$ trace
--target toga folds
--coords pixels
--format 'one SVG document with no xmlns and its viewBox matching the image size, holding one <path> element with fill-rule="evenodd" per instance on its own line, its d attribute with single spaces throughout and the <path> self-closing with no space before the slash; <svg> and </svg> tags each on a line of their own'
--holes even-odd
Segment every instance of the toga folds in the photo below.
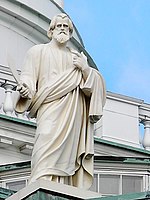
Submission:
<svg viewBox="0 0 150 200">
<path fill-rule="evenodd" d="M 101 118 L 106 96 L 104 82 L 102 77 L 97 70 L 90 68 L 90 72 L 86 80 L 84 79 L 81 71 L 73 66 L 73 60 L 74 52 L 68 48 L 65 52 L 58 48 L 52 48 L 50 43 L 48 44 L 42 44 L 32 47 L 28 52 L 25 61 L 21 76 L 21 81 L 29 87 L 33 97 L 32 99 L 19 98 L 16 107 L 16 111 L 21 113 L 28 109 L 30 117 L 36 117 L 37 121 L 37 127 L 34 146 L 32 154 L 31 165 L 31 173 L 30 182 L 33 182 L 40 178 L 64 183 L 78 187 L 87 189 L 92 185 L 93 169 L 93 157 L 94 153 L 93 140 L 93 125 Z"/>
</svg>

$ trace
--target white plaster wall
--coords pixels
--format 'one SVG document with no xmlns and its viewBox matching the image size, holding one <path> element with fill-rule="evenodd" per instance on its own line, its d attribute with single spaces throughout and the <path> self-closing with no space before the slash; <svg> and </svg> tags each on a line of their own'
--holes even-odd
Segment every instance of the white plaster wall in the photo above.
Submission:
<svg viewBox="0 0 150 200">
<path fill-rule="evenodd" d="M 95 130 L 95 135 L 103 139 L 128 145 L 136 147 L 139 147 L 139 125 L 138 106 L 130 103 L 107 98 L 106 104 L 104 108 L 103 115 L 104 113 L 102 120 L 96 124 Z"/>
<path fill-rule="evenodd" d="M 57 14 L 61 13 L 64 10 L 59 7 L 55 6 L 55 4 L 54 4 L 49 0 L 31 0 L 33 1 L 29 0 L 18 0 L 18 2 L 20 2 L 39 12 L 40 13 L 44 14 L 46 17 L 51 19 L 51 18 Z M 73 32 L 73 36 L 80 44 L 80 39 L 76 31 Z M 59 6 L 63 7 L 64 4 L 62 0 L 54 0 L 54 2 L 58 3 Z"/>
<path fill-rule="evenodd" d="M 14 163 L 28 161 L 32 158 L 31 157 L 30 155 L 21 154 L 19 150 L 18 150 L 14 147 L 7 146 L 5 147 L 0 147 L 0 165 L 2 165 Z"/>
<path fill-rule="evenodd" d="M 15 61 L 17 70 L 18 69 L 21 69 L 22 63 L 26 53 L 29 48 L 34 45 L 34 43 L 16 32 L 8 28 L 1 25 L 0 26 L 0 43 L 2 47 L 1 49 L 0 47 L 0 65 L 8 66 L 7 57 L 7 52 L 12 56 Z"/>
<path fill-rule="evenodd" d="M 24 124 L 25 122 L 26 121 L 20 122 L 18 121 L 14 122 L 14 121 L 1 118 L 0 121 L 0 165 L 3 164 L 13 163 L 17 162 L 30 160 L 31 156 L 31 151 L 33 147 L 34 141 L 35 130 L 35 126 L 31 125 L 32 124 L 28 125 Z"/>
<path fill-rule="evenodd" d="M 59 8 L 49 0 L 16 0 L 19 2 L 33 9 L 34 10 L 39 11 L 37 12 L 41 13 L 46 16 L 46 17 L 51 19 L 54 15 L 58 14 L 63 10 L 59 10 L 61 9 Z M 3 0 L 5 1 L 7 0 Z"/>
<path fill-rule="evenodd" d="M 26 21 L 32 21 L 32 23 L 35 23 L 38 27 L 38 25 L 47 31 L 47 29 L 49 25 L 47 22 L 47 21 L 41 23 L 42 20 L 40 19 L 42 15 L 43 16 L 48 19 L 52 19 L 52 17 L 64 11 L 61 7 L 57 6 L 52 2 L 54 1 L 46 0 L 24 0 L 15 0 L 14 2 L 10 0 L 1 0 L 0 7 L 1 8 L 2 6 L 2 10 L 9 12 L 11 14 L 15 13 L 15 15 L 21 17 Z M 81 45 L 81 39 L 77 30 L 74 30 L 73 35 L 73 36 Z"/>
</svg>

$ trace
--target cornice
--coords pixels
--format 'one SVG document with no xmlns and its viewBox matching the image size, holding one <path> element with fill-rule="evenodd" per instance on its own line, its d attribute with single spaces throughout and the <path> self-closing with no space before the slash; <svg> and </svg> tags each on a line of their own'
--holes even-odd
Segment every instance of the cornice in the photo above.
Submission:
<svg viewBox="0 0 150 200">
<path fill-rule="evenodd" d="M 144 102 L 144 100 L 139 99 L 132 97 L 131 97 L 124 95 L 115 93 L 108 91 L 107 92 L 107 99 L 109 99 L 123 102 L 135 105 L 137 106 L 141 106 Z"/>
</svg>

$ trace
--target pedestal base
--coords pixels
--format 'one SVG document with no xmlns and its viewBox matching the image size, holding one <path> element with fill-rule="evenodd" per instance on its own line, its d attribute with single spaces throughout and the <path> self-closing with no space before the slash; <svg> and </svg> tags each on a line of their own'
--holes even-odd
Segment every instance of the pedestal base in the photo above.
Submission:
<svg viewBox="0 0 150 200">
<path fill-rule="evenodd" d="M 101 195 L 97 193 L 85 190 L 70 186 L 62 184 L 49 181 L 41 180 L 36 181 L 36 182 L 29 185 L 13 195 L 6 199 L 9 200 L 49 200 L 53 199 L 53 200 L 57 199 L 61 200 L 74 199 L 92 199 L 96 198 L 101 197 Z"/>
</svg>

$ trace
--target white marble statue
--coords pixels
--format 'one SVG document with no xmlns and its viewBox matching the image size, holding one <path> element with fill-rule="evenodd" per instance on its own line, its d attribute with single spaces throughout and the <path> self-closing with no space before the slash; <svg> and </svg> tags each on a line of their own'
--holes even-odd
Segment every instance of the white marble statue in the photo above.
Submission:
<svg viewBox="0 0 150 200">
<path fill-rule="evenodd" d="M 72 36 L 73 28 L 72 22 L 66 14 L 61 13 L 53 18 L 48 31 L 48 35 L 51 40 L 48 44 L 44 44 L 36 45 L 29 50 L 26 57 L 21 76 L 21 85 L 18 85 L 18 90 L 20 93 L 20 98 L 17 103 L 16 108 L 17 113 L 21 113 L 28 109 L 31 117 L 37 117 L 37 127 L 33 152 L 31 162 L 31 172 L 30 183 L 35 181 L 38 179 L 43 179 L 71 185 L 81 188 L 87 189 L 91 186 L 93 177 L 93 157 L 94 153 L 93 142 L 93 125 L 101 118 L 106 96 L 104 82 L 102 77 L 96 69 L 89 67 L 86 56 L 82 53 L 80 53 L 67 47 L 67 43 Z"/>
</svg>

